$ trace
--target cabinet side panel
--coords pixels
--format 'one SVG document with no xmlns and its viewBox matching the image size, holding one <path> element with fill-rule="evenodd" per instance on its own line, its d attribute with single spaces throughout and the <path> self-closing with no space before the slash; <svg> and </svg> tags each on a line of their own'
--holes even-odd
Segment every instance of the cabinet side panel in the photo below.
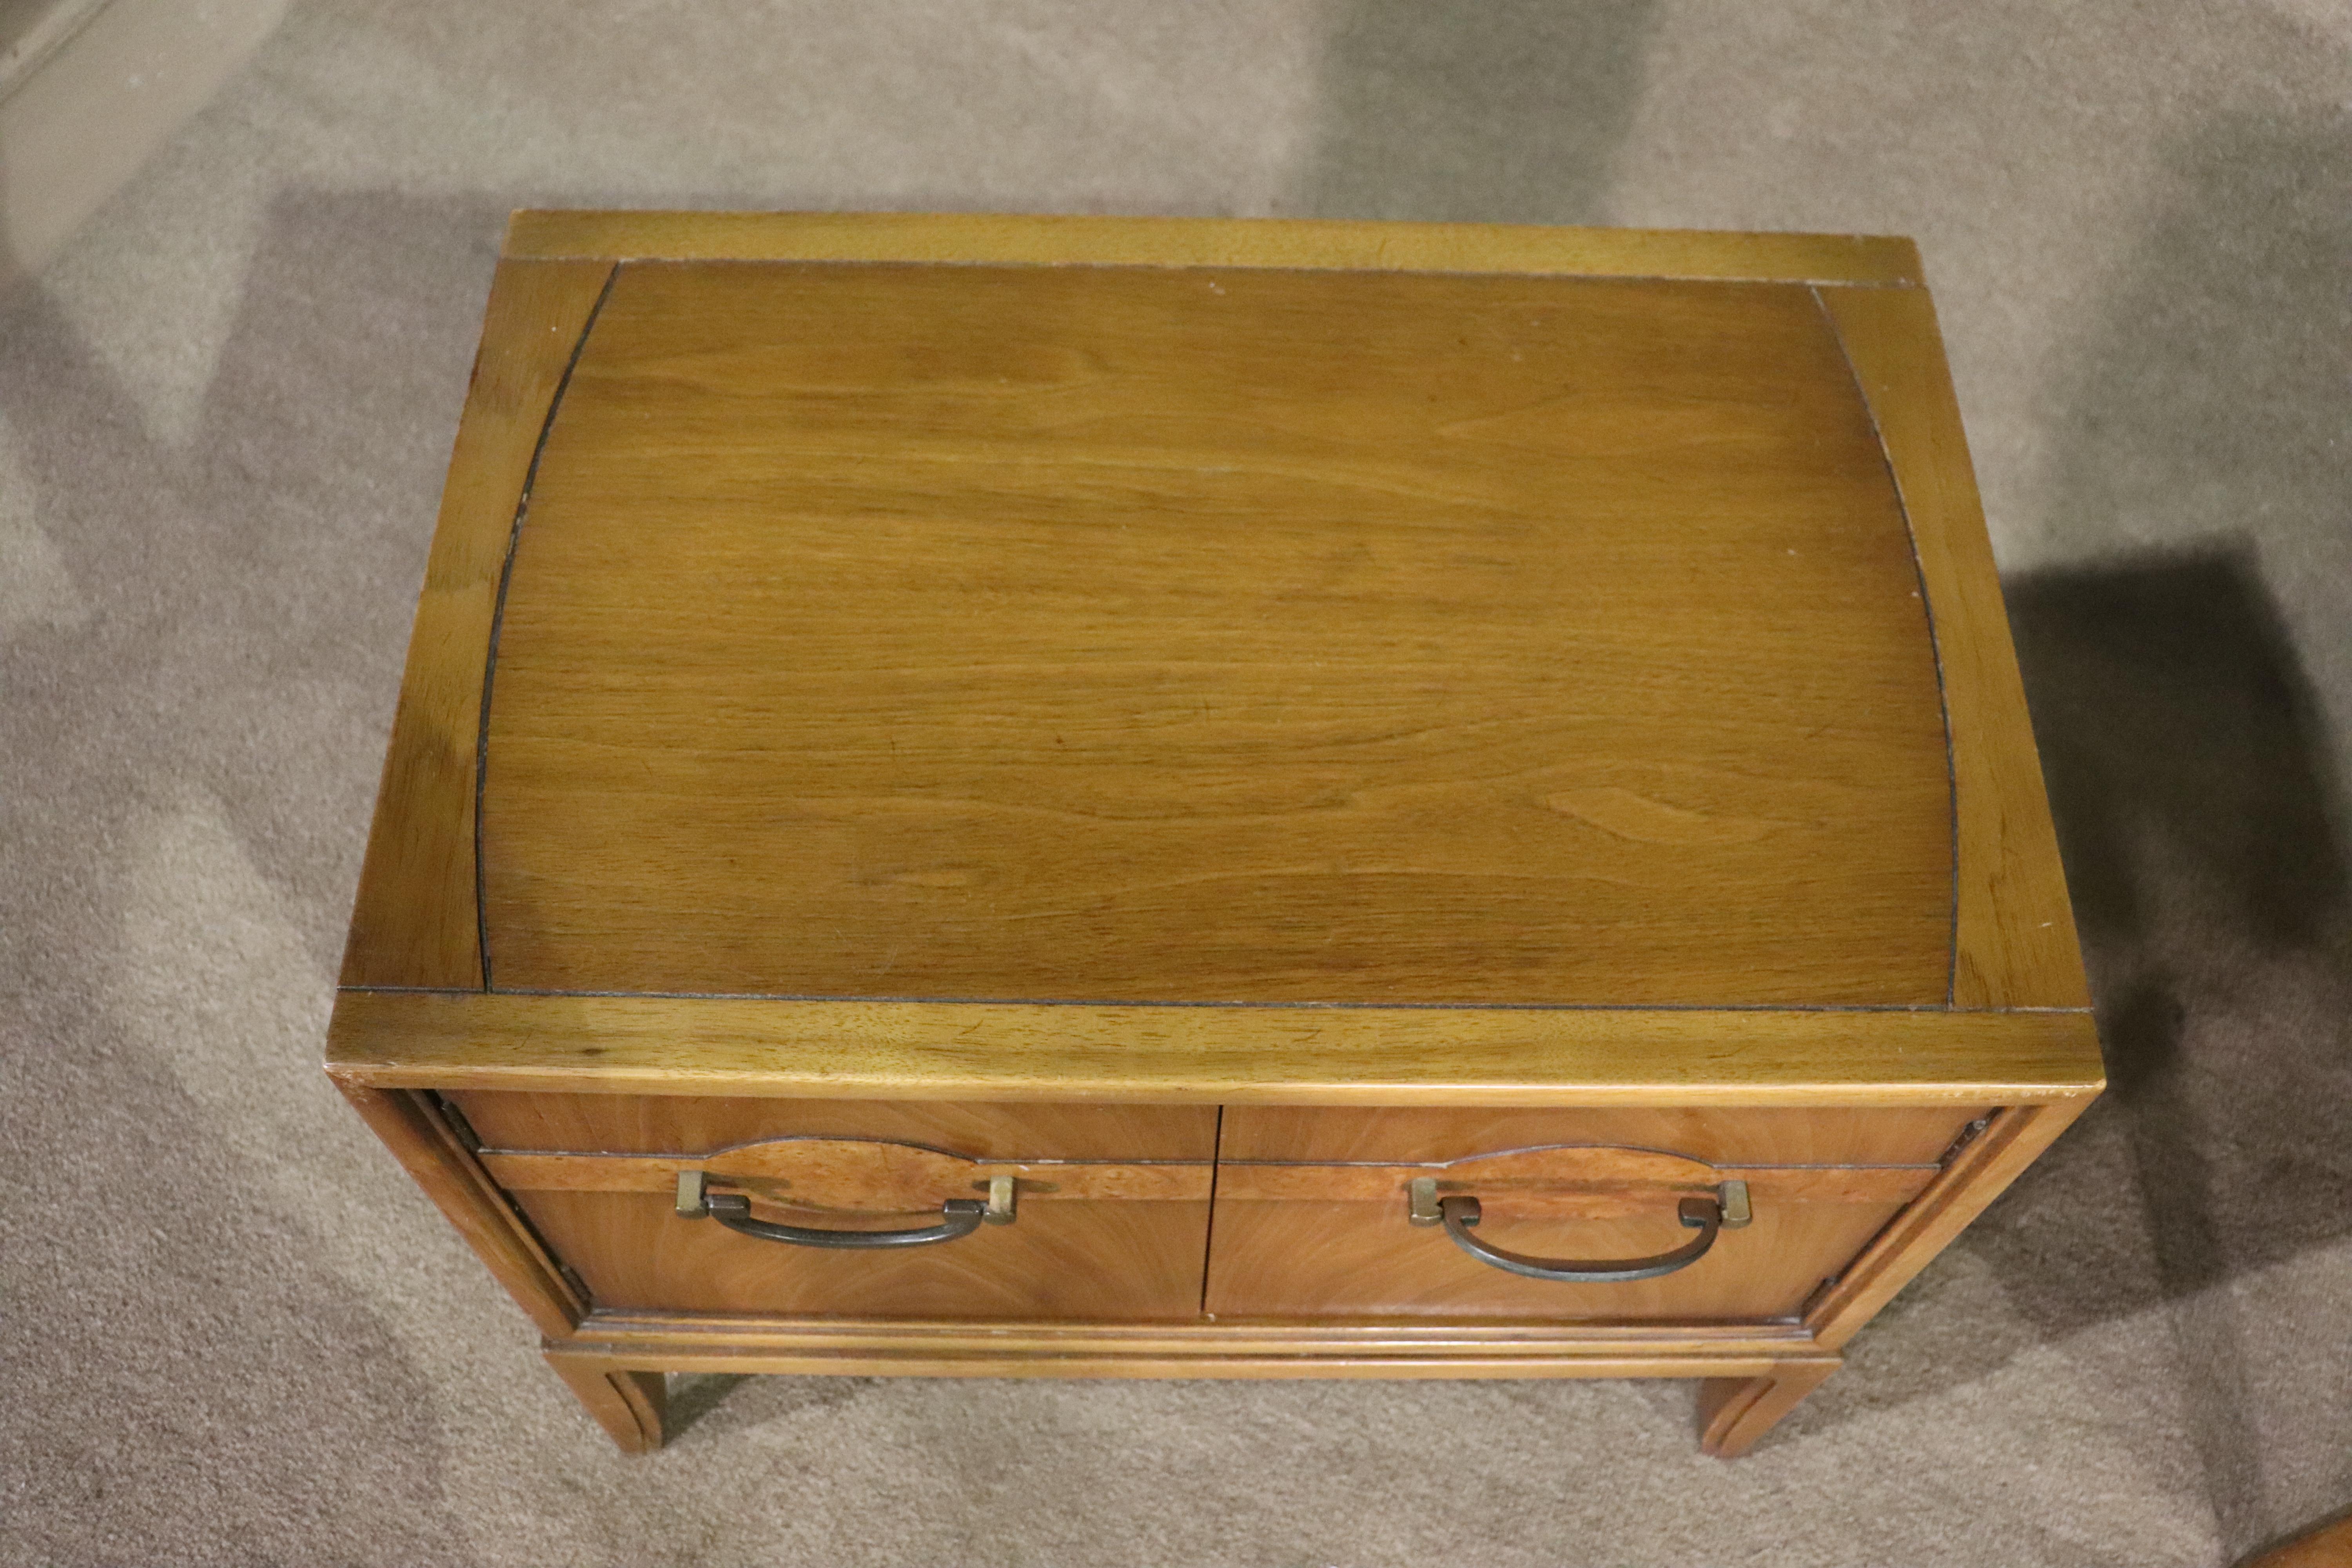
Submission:
<svg viewBox="0 0 2352 1568">
<path fill-rule="evenodd" d="M 476 780 L 484 668 L 515 518 L 553 399 L 614 268 L 602 261 L 506 261 L 498 267 L 421 594 L 341 973 L 345 985 L 476 989 L 483 986 L 474 834 Z"/>
<path fill-rule="evenodd" d="M 1875 421 L 1906 512 L 1932 611 L 1951 733 L 1958 843 L 1956 947 L 1951 1001 L 1958 1007 L 2088 1007 L 2087 986 L 1998 575 L 1932 303 L 1921 289 L 1820 289 Z"/>
<path fill-rule="evenodd" d="M 343 1094 L 545 1335 L 567 1336 L 588 1310 L 588 1302 L 572 1288 L 500 1191 L 419 1092 L 339 1085 Z"/>
<path fill-rule="evenodd" d="M 1812 1304 L 1803 1319 L 1822 1346 L 1834 1351 L 1842 1346 L 2011 1184 L 2088 1106 L 2088 1098 L 2075 1102 L 2007 1108 L 1996 1113 L 1986 1131 L 1955 1154 L 1940 1177 L 1880 1233 Z"/>
</svg>

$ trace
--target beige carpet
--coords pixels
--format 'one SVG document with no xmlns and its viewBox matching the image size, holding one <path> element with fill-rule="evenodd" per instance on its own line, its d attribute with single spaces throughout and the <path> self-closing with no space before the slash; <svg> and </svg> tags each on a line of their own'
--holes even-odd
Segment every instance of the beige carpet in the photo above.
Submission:
<svg viewBox="0 0 2352 1568">
<path fill-rule="evenodd" d="M 2352 16 L 2343 4 L 1531 4 L 1510 0 L 775 4 L 635 0 L 299 4 L 249 67 L 30 284 L 0 300 L 0 1562 L 72 1564 L 2216 1564 L 2352 1502 L 2352 954 L 2343 790 L 2352 741 Z M 539 1365 L 525 1321 L 329 1091 L 315 1064 L 436 499 L 505 210 L 524 204 L 935 207 L 1402 216 L 1893 231 L 1919 237 L 1937 289 L 2030 672 L 2119 1089 L 1854 1345 L 1851 1364 L 1750 1458 L 1726 1466 L 1694 1453 L 1691 1388 L 1675 1384 L 1117 1384 L 769 1380 L 680 1391 L 693 1424 L 658 1458 L 623 1461 Z"/>
</svg>

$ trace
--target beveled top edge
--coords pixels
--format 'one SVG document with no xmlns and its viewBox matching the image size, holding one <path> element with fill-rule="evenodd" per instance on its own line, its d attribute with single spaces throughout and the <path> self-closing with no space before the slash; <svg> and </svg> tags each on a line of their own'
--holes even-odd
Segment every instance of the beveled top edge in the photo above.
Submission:
<svg viewBox="0 0 2352 1568">
<path fill-rule="evenodd" d="M 502 253 L 507 259 L 813 261 L 983 265 L 1215 267 L 1528 274 L 1907 287 L 1923 284 L 1916 247 L 1909 238 L 1893 237 L 1376 221 L 978 214 L 520 209 L 511 214 Z"/>
<path fill-rule="evenodd" d="M 1548 1011 L 1059 1009 L 1017 1005 L 803 1004 L 722 1000 L 342 991 L 329 1029 L 328 1072 L 342 1081 L 378 1087 L 835 1098 L 1330 1105 L 1895 1105 L 2057 1103 L 2094 1097 L 2105 1082 L 2095 1019 L 2080 1012 L 1840 1014 Z"/>
</svg>

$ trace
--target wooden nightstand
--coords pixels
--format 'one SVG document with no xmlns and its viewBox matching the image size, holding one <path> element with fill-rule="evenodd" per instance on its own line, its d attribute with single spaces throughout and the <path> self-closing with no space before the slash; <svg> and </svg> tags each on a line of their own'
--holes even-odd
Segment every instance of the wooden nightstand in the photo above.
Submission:
<svg viewBox="0 0 2352 1568">
<path fill-rule="evenodd" d="M 2000 597 L 1930 304 L 1905 240 L 1397 225 L 956 216 L 522 213 L 498 273 L 418 617 L 329 1046 L 333 1077 L 546 1333 L 548 1358 L 625 1447 L 659 1444 L 663 1372 L 1699 1377 L 1707 1448 L 1738 1454 L 1838 1364 L 1840 1347 L 2099 1092 L 2100 1055 Z"/>
</svg>

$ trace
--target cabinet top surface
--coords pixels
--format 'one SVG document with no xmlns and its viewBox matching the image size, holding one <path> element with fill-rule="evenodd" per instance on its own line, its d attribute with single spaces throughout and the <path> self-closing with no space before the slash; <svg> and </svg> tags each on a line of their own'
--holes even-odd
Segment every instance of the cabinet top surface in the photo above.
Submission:
<svg viewBox="0 0 2352 1568">
<path fill-rule="evenodd" d="M 1923 569 L 1869 398 L 1823 293 L 1795 263 L 1690 277 L 1356 265 L 1040 264 L 1019 257 L 735 256 L 723 245 L 612 258 L 520 218 L 496 289 L 404 697 L 403 724 L 446 690 L 452 755 L 405 768 L 397 734 L 383 811 L 450 840 L 442 910 L 419 894 L 404 935 L 369 937 L 366 887 L 346 983 L 431 986 L 434 920 L 478 966 L 457 989 L 857 1000 L 1612 1007 L 1948 1007 L 1956 975 L 1956 773 Z M 478 447 L 503 412 L 530 456 L 501 503 Z M 480 644 L 450 606 L 496 579 Z M 1908 247 L 1857 252 L 1856 271 L 1901 272 Z M 382 816 L 369 878 L 394 876 Z"/>
</svg>

